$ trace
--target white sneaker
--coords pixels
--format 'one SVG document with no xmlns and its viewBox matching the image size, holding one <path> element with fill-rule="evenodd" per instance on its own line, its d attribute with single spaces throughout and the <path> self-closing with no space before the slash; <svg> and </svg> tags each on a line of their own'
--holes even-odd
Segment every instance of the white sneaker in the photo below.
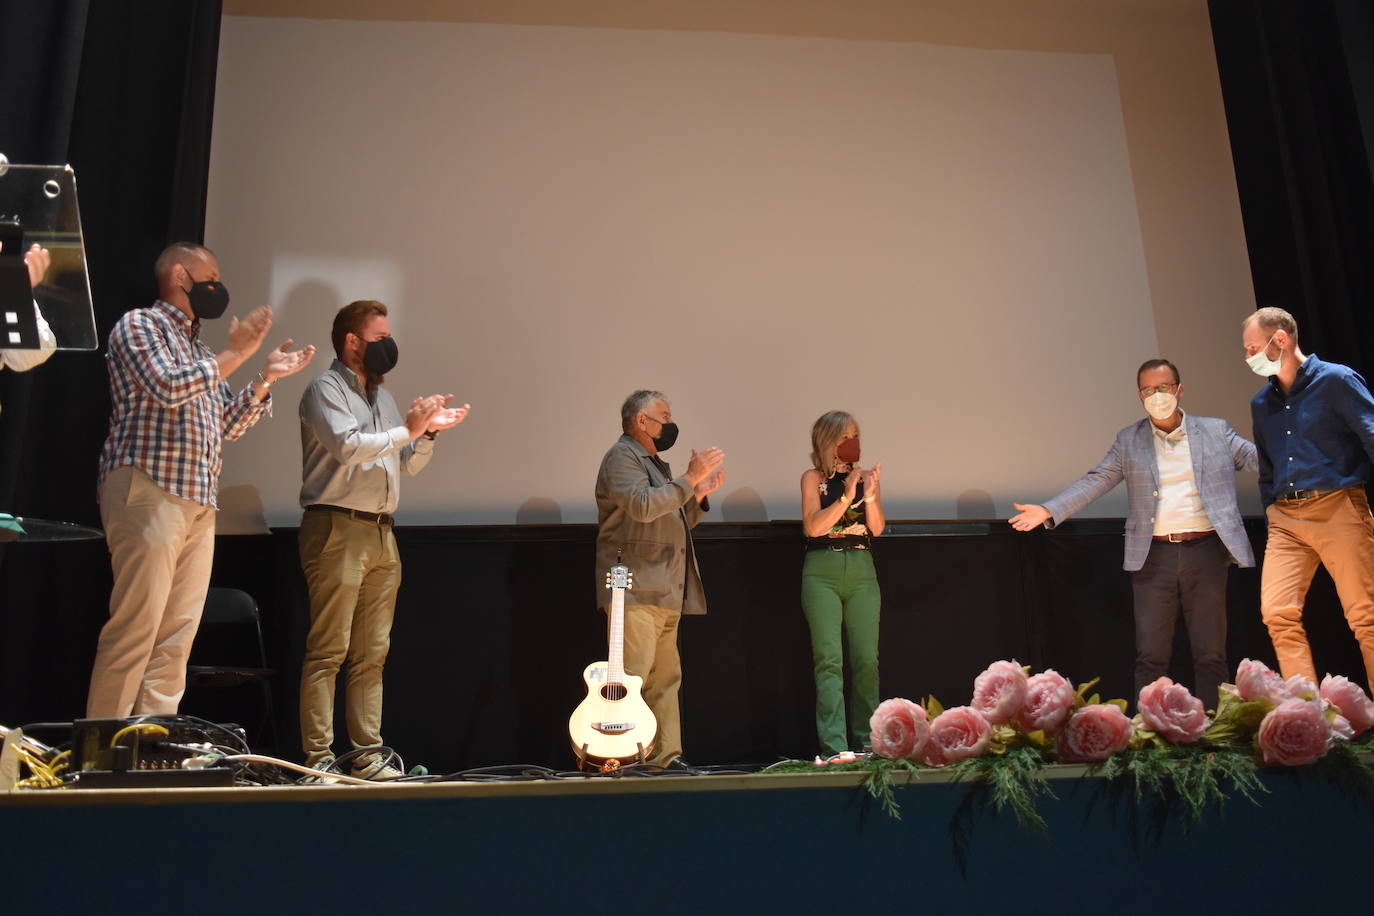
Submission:
<svg viewBox="0 0 1374 916">
<path fill-rule="evenodd" d="M 354 778 L 380 782 L 397 779 L 406 776 L 406 773 L 393 766 L 384 758 L 379 755 L 375 755 L 359 759 L 353 765 L 351 773 Z"/>
<path fill-rule="evenodd" d="M 319 775 L 303 775 L 297 781 L 297 785 L 321 785 L 340 784 L 337 780 L 329 779 L 326 773 L 330 771 L 336 760 L 332 755 L 322 759 L 312 766 L 314 770 L 321 771 Z"/>
</svg>

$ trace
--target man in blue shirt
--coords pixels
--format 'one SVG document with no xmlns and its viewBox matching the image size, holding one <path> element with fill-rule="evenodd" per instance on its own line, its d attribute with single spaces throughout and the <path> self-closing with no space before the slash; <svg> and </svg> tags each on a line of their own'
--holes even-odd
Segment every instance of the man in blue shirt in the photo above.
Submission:
<svg viewBox="0 0 1374 916">
<path fill-rule="evenodd" d="M 1302 623 L 1304 598 L 1319 563 L 1325 566 L 1334 581 L 1349 624 L 1359 642 L 1369 683 L 1374 684 L 1374 525 L 1365 491 L 1374 454 L 1374 402 L 1364 379 L 1351 368 L 1303 354 L 1298 345 L 1298 331 L 1292 315 L 1280 308 L 1261 308 L 1243 322 L 1242 339 L 1250 369 L 1270 381 L 1251 401 L 1254 435 L 1260 458 L 1260 490 L 1268 521 L 1268 541 L 1261 574 L 1261 609 L 1284 677 L 1300 674 L 1316 682 L 1317 673 Z"/>
</svg>

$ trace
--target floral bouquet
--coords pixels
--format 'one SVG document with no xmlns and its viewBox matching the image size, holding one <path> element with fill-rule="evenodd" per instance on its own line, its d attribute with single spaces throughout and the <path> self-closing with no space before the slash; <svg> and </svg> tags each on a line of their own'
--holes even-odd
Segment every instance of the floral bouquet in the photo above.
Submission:
<svg viewBox="0 0 1374 916">
<path fill-rule="evenodd" d="M 930 696 L 921 705 L 900 697 L 881 702 L 870 720 L 873 754 L 869 787 L 893 814 L 889 770 L 902 767 L 917 776 L 926 768 L 947 768 L 955 778 L 978 778 L 990 783 L 995 808 L 1011 807 L 1021 822 L 1045 827 L 1033 804 L 1038 796 L 1051 793 L 1040 770 L 1049 763 L 1089 764 L 1089 772 L 1110 778 L 1133 777 L 1138 797 L 1143 786 L 1162 793 L 1170 789 L 1187 803 L 1192 820 L 1198 820 L 1207 803 L 1225 801 L 1222 780 L 1228 781 L 1250 800 L 1265 789 L 1255 772 L 1258 766 L 1296 767 L 1315 763 L 1343 746 L 1342 764 L 1374 805 L 1374 774 L 1348 750 L 1351 742 L 1374 727 L 1374 703 L 1362 688 L 1343 677 L 1327 675 L 1319 687 L 1301 676 L 1286 680 L 1261 663 L 1246 658 L 1238 667 L 1235 684 L 1221 684 L 1218 708 L 1211 712 L 1185 687 L 1163 676 L 1140 690 L 1134 718 L 1126 717 L 1127 701 L 1089 694 L 1097 679 L 1076 687 L 1052 668 L 1035 674 L 1014 660 L 996 661 L 975 678 L 969 704 L 946 709 Z M 1365 742 L 1360 749 L 1374 750 L 1374 743 Z"/>
</svg>

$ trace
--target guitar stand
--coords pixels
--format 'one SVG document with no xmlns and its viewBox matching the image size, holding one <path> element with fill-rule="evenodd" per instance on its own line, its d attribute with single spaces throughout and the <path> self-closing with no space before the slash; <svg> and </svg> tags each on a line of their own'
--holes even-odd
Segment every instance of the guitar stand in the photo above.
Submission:
<svg viewBox="0 0 1374 916">
<path fill-rule="evenodd" d="M 599 764 L 594 764 L 589 761 L 587 752 L 588 746 L 585 742 L 577 752 L 579 769 L 588 770 L 595 770 L 604 775 L 613 775 L 619 773 L 625 766 L 619 758 L 609 758 Z M 630 766 L 645 763 L 645 750 L 643 744 L 637 742 L 637 753 Z"/>
</svg>

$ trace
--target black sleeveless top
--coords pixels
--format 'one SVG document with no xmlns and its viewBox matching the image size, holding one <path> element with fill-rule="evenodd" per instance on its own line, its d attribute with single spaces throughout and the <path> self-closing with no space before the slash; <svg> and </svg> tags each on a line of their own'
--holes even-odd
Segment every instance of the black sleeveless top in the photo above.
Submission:
<svg viewBox="0 0 1374 916">
<path fill-rule="evenodd" d="M 861 481 L 857 486 L 853 500 L 846 508 L 828 535 L 807 538 L 808 549 L 857 547 L 866 549 L 872 542 L 866 523 L 866 506 L 864 502 L 864 486 Z M 848 473 L 835 472 L 828 478 L 823 478 L 818 487 L 821 509 L 827 508 L 836 502 L 845 492 L 845 479 Z"/>
</svg>

